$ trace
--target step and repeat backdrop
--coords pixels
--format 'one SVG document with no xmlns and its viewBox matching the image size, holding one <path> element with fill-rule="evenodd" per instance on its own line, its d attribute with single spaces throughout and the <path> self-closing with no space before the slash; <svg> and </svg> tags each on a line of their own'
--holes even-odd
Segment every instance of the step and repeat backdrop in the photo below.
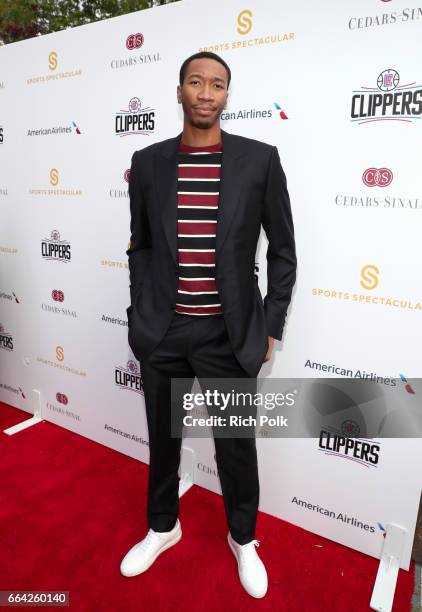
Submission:
<svg viewBox="0 0 422 612">
<path fill-rule="evenodd" d="M 272 360 L 261 369 L 262 377 L 323 377 L 368 378 L 421 402 L 408 380 L 420 375 L 422 300 L 420 277 L 422 213 L 420 158 L 422 127 L 421 9 L 414 0 L 357 0 L 351 3 L 276 1 L 189 1 L 185 1 L 17 43 L 0 48 L 0 399 L 32 413 L 40 405 L 43 418 L 148 463 L 148 440 L 142 384 L 142 367 L 128 347 L 126 309 L 130 302 L 127 250 L 129 238 L 128 174 L 133 151 L 181 132 L 183 116 L 175 98 L 179 67 L 186 56 L 203 49 L 217 52 L 229 63 L 233 74 L 228 106 L 222 117 L 223 129 L 277 145 L 288 182 L 297 237 L 298 275 L 282 342 L 277 342 Z M 408 569 L 421 487 L 420 466 L 422 457 L 421 439 L 372 439 L 372 453 L 363 452 L 364 443 L 343 449 L 333 438 L 268 439 L 262 431 L 258 436 L 262 510 L 378 558 L 388 522 L 395 522 L 409 530 L 401 567 Z M 195 451 L 195 483 L 220 492 L 212 439 L 188 439 L 184 444 Z M 256 254 L 256 271 L 263 296 L 266 292 L 266 236 L 262 233 Z"/>
</svg>

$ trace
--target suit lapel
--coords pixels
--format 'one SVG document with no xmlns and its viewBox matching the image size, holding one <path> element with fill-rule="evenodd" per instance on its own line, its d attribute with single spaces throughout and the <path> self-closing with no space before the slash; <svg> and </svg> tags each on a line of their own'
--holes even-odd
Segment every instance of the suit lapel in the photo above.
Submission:
<svg viewBox="0 0 422 612">
<path fill-rule="evenodd" d="M 176 137 L 165 141 L 156 156 L 155 173 L 155 183 L 156 187 L 161 219 L 171 253 L 176 264 L 178 263 L 177 244 L 177 189 L 178 161 L 177 157 L 181 134 Z"/>
<path fill-rule="evenodd" d="M 182 133 L 176 137 L 168 140 L 163 143 L 156 155 L 155 164 L 155 182 L 161 219 L 170 250 L 175 263 L 178 264 L 177 241 L 177 187 L 178 165 L 178 151 Z M 245 153 L 238 147 L 236 137 L 221 130 L 223 145 L 219 204 L 217 216 L 216 245 L 216 256 L 220 252 L 236 211 L 241 193 L 242 184 L 239 159 Z"/>
<path fill-rule="evenodd" d="M 221 129 L 222 136 L 223 148 L 220 187 L 220 194 L 217 220 L 216 243 L 216 257 L 221 250 L 231 224 L 234 218 L 235 212 L 238 206 L 242 186 L 239 157 L 243 156 L 243 152 L 236 147 L 236 138 Z"/>
</svg>

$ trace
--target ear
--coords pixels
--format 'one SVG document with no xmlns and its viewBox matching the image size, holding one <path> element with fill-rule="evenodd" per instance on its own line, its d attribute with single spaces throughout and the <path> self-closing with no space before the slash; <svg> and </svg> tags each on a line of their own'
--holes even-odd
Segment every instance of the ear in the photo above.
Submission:
<svg viewBox="0 0 422 612">
<path fill-rule="evenodd" d="M 182 101 L 182 94 L 180 85 L 178 85 L 177 88 L 177 100 L 180 105 Z"/>
</svg>

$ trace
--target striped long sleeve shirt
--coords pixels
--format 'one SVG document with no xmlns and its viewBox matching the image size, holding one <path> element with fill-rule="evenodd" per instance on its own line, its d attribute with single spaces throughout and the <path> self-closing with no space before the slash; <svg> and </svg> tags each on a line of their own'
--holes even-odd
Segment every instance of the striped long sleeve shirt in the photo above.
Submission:
<svg viewBox="0 0 422 612">
<path fill-rule="evenodd" d="M 192 147 L 180 142 L 178 168 L 177 220 L 178 232 L 178 258 L 179 270 L 176 312 L 196 316 L 222 313 L 222 307 L 215 280 L 215 255 L 217 215 L 219 201 L 222 151 L 222 143 L 205 147 Z"/>
</svg>

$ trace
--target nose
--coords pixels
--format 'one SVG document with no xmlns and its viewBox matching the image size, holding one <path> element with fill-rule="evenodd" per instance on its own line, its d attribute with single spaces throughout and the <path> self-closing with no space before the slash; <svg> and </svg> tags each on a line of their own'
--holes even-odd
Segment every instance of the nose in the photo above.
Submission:
<svg viewBox="0 0 422 612">
<path fill-rule="evenodd" d="M 198 94 L 198 98 L 202 100 L 212 100 L 213 98 L 213 91 L 210 83 L 205 83 L 201 89 Z"/>
</svg>

